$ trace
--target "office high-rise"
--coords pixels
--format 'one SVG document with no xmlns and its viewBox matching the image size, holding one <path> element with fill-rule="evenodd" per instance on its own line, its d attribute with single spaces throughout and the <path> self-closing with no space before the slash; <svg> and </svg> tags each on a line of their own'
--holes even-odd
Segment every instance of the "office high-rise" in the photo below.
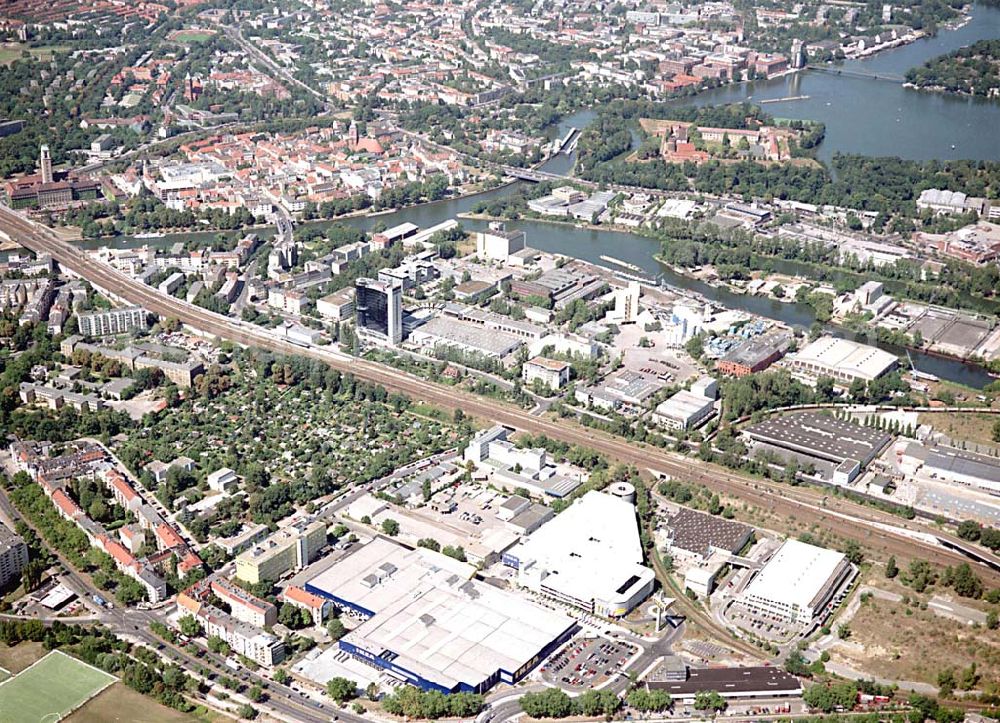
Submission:
<svg viewBox="0 0 1000 723">
<path fill-rule="evenodd" d="M 397 282 L 384 281 L 367 278 L 359 278 L 356 282 L 355 309 L 356 326 L 359 333 L 365 336 L 371 336 L 394 345 L 402 342 L 402 286 Z"/>
</svg>

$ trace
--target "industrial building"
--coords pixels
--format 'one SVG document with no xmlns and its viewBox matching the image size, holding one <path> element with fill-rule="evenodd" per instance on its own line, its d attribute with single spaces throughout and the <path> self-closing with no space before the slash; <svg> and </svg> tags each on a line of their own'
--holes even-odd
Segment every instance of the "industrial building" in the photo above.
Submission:
<svg viewBox="0 0 1000 723">
<path fill-rule="evenodd" d="M 402 286 L 394 282 L 388 282 L 367 278 L 357 278 L 355 285 L 355 309 L 356 327 L 360 335 L 393 345 L 399 344 L 403 337 L 402 314 Z"/>
<path fill-rule="evenodd" d="M 997 458 L 947 447 L 936 447 L 926 451 L 923 468 L 932 477 L 986 490 L 993 495 L 1000 494 L 1000 462 Z"/>
<path fill-rule="evenodd" d="M 890 442 L 891 438 L 887 433 L 849 421 L 838 419 L 828 414 L 808 412 L 775 417 L 744 429 L 743 434 L 755 449 L 766 449 L 776 453 L 788 462 L 796 460 L 803 466 L 811 465 L 816 468 L 817 474 L 837 484 L 846 485 L 853 481 L 864 467 Z"/>
<path fill-rule="evenodd" d="M 491 223 L 489 230 L 475 233 L 477 256 L 481 259 L 505 262 L 510 255 L 524 249 L 526 237 L 524 231 L 516 230 L 506 230 L 504 223 Z"/>
<path fill-rule="evenodd" d="M 742 523 L 686 508 L 682 508 L 667 521 L 669 533 L 668 539 L 672 552 L 705 559 L 717 552 L 736 554 L 750 541 L 753 534 L 753 528 Z"/>
<path fill-rule="evenodd" d="M 424 689 L 445 692 L 484 692 L 498 682 L 516 683 L 576 631 L 575 621 L 504 590 L 472 579 L 476 568 L 425 548 L 411 550 L 378 536 L 306 583 L 305 591 L 329 601 L 363 622 L 337 643 L 342 651 L 405 682 Z"/>
<path fill-rule="evenodd" d="M 738 598 L 739 602 L 753 614 L 781 619 L 791 623 L 806 626 L 824 614 L 840 589 L 854 576 L 855 570 L 842 553 L 790 539 L 785 541 L 749 584 Z"/>
<path fill-rule="evenodd" d="M 747 667 L 728 667 L 688 669 L 682 663 L 668 666 L 666 658 L 663 664 L 652 672 L 645 682 L 649 690 L 663 690 L 670 694 L 671 698 L 687 703 L 692 703 L 699 692 L 716 691 L 724 698 L 736 698 L 740 699 L 790 697 L 800 696 L 803 691 L 799 679 L 777 666 Z"/>
<path fill-rule="evenodd" d="M 439 346 L 469 354 L 476 354 L 495 359 L 502 359 L 518 349 L 523 343 L 522 339 L 509 333 L 471 322 L 445 316 L 439 316 L 431 319 L 412 330 L 409 336 L 409 342 L 432 354 Z"/>
<path fill-rule="evenodd" d="M 715 414 L 715 399 L 692 391 L 681 390 L 657 406 L 652 415 L 653 421 L 667 429 L 676 430 L 686 430 L 696 428 L 705 422 Z"/>
<path fill-rule="evenodd" d="M 739 378 L 765 370 L 772 364 L 782 358 L 790 343 L 792 337 L 790 333 L 784 330 L 780 330 L 755 338 L 751 338 L 730 350 L 716 361 L 716 369 L 719 373 Z"/>
<path fill-rule="evenodd" d="M 582 484 L 584 479 L 560 474 L 551 462 L 545 449 L 539 448 L 519 448 L 507 439 L 509 429 L 499 425 L 483 431 L 474 436 L 464 451 L 464 460 L 472 462 L 489 473 L 495 486 L 511 490 L 524 489 L 534 496 L 562 498 L 570 494 Z"/>
<path fill-rule="evenodd" d="M 84 336 L 106 336 L 127 333 L 137 329 L 146 329 L 147 314 L 143 308 L 134 306 L 104 311 L 97 311 L 78 315 L 78 322 L 80 334 Z"/>
<path fill-rule="evenodd" d="M 823 337 L 809 344 L 795 354 L 788 357 L 786 363 L 793 372 L 813 380 L 823 376 L 831 377 L 838 384 L 846 386 L 857 379 L 868 381 L 875 379 L 895 369 L 899 360 L 890 353 L 874 347 L 835 337 Z"/>
<path fill-rule="evenodd" d="M 652 593 L 655 580 L 653 572 L 642 564 L 644 559 L 634 505 L 626 499 L 596 491 L 590 491 L 520 544 L 503 555 L 503 563 L 517 570 L 518 585 L 598 615 L 609 617 L 625 616 Z"/>
</svg>

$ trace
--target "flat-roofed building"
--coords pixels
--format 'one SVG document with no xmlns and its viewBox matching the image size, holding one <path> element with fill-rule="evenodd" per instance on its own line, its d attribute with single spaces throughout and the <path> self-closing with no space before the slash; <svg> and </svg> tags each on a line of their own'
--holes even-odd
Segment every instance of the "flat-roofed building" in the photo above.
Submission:
<svg viewBox="0 0 1000 723">
<path fill-rule="evenodd" d="M 522 368 L 522 378 L 525 383 L 530 385 L 537 381 L 549 389 L 554 390 L 560 389 L 570 381 L 570 364 L 564 361 L 538 356 L 525 362 Z"/>
<path fill-rule="evenodd" d="M 1000 493 L 1000 460 L 994 457 L 948 447 L 936 447 L 927 451 L 924 460 L 924 471 L 934 477 L 985 490 L 995 495 Z"/>
<path fill-rule="evenodd" d="M 890 442 L 891 438 L 887 433 L 849 421 L 838 419 L 829 414 L 810 412 L 802 412 L 772 418 L 746 428 L 743 432 L 744 437 L 755 446 L 761 446 L 776 452 L 788 462 L 795 460 L 803 464 L 814 463 L 821 475 L 838 484 L 846 484 L 852 481 L 869 462 Z"/>
<path fill-rule="evenodd" d="M 842 553 L 790 539 L 785 541 L 739 596 L 739 602 L 754 614 L 774 617 L 801 625 L 808 625 L 825 613 L 838 591 L 856 572 Z"/>
<path fill-rule="evenodd" d="M 687 669 L 682 679 L 676 670 L 655 671 L 646 680 L 647 689 L 666 691 L 673 699 L 692 703 L 698 692 L 717 691 L 723 698 L 746 699 L 760 698 L 797 697 L 803 692 L 800 680 L 779 667 L 772 666 Z"/>
<path fill-rule="evenodd" d="M 431 353 L 439 347 L 454 349 L 464 353 L 479 354 L 490 358 L 502 359 L 518 349 L 524 343 L 520 338 L 509 333 L 479 325 L 471 322 L 444 316 L 438 316 L 413 329 L 409 336 L 409 341 Z"/>
<path fill-rule="evenodd" d="M 363 335 L 391 345 L 399 344 L 403 339 L 402 294 L 402 285 L 397 282 L 389 282 L 366 278 L 358 278 L 355 283 L 355 319 L 358 332 Z"/>
<path fill-rule="evenodd" d="M 572 619 L 514 594 L 473 579 L 476 568 L 425 548 L 411 550 L 378 536 L 306 583 L 305 591 L 328 600 L 363 622 L 338 642 L 339 649 L 369 665 L 386 671 L 394 677 L 423 689 L 445 692 L 483 692 L 499 682 L 512 684 L 522 679 L 546 656 L 571 637 L 578 627 Z"/>
<path fill-rule="evenodd" d="M 874 347 L 835 337 L 823 337 L 812 342 L 796 353 L 787 357 L 787 364 L 794 373 L 814 379 L 824 376 L 831 377 L 837 383 L 845 386 L 857 379 L 868 381 L 875 379 L 895 369 L 898 364 L 898 359 L 890 353 Z"/>
<path fill-rule="evenodd" d="M 263 580 L 276 581 L 288 572 L 303 568 L 315 559 L 319 551 L 326 543 L 326 527 L 321 521 L 306 517 L 301 517 L 282 527 L 268 538 L 243 552 L 236 559 L 236 577 L 250 583 L 257 583 Z"/>
<path fill-rule="evenodd" d="M 740 378 L 764 370 L 782 357 L 789 346 L 792 337 L 790 333 L 785 331 L 779 331 L 745 341 L 732 349 L 716 361 L 716 370 L 720 373 Z"/>
<path fill-rule="evenodd" d="M 27 546 L 23 539 L 11 531 L 0 522 L 0 588 L 4 588 L 13 581 L 19 578 L 24 567 L 28 561 L 28 551 Z"/>
<path fill-rule="evenodd" d="M 484 260 L 506 261 L 509 256 L 525 248 L 525 232 L 520 230 L 508 230 L 502 223 L 497 225 L 491 224 L 489 230 L 475 233 L 477 255 Z"/>
<path fill-rule="evenodd" d="M 138 329 L 146 329 L 147 312 L 140 307 L 134 306 L 104 311 L 97 311 L 78 315 L 78 324 L 81 335 L 88 336 L 106 336 L 126 333 Z"/>
<path fill-rule="evenodd" d="M 517 585 L 604 617 L 621 617 L 626 615 L 652 593 L 655 580 L 652 570 L 642 565 L 644 558 L 634 506 L 626 500 L 596 491 L 590 491 L 549 522 L 543 525 L 523 542 L 503 555 L 503 563 L 517 570 Z"/>
<path fill-rule="evenodd" d="M 667 429 L 680 430 L 694 429 L 702 424 L 715 414 L 715 399 L 700 394 L 682 389 L 657 406 L 652 415 L 653 421 Z"/>
<path fill-rule="evenodd" d="M 337 321 L 342 321 L 351 318 L 354 314 L 354 289 L 350 288 L 346 288 L 323 297 L 317 300 L 316 305 L 316 309 L 320 316 Z"/>
<path fill-rule="evenodd" d="M 745 524 L 685 508 L 682 508 L 667 521 L 669 532 L 669 546 L 682 554 L 705 559 L 717 552 L 736 554 L 750 541 L 753 534 L 753 528 Z"/>
</svg>

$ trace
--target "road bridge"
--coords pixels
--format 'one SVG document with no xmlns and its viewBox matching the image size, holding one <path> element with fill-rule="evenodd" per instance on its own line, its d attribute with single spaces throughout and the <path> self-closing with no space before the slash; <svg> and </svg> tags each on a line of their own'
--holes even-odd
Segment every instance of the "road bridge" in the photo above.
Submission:
<svg viewBox="0 0 1000 723">
<path fill-rule="evenodd" d="M 808 69 L 818 72 L 855 78 L 880 80 L 887 81 L 894 83 L 901 83 L 905 82 L 905 78 L 901 75 L 893 73 L 858 69 L 824 65 L 809 64 Z"/>
</svg>

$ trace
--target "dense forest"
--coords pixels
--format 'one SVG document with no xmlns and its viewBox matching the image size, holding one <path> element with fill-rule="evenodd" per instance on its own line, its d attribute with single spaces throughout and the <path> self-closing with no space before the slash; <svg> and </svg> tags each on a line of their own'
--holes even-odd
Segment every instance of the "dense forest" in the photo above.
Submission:
<svg viewBox="0 0 1000 723">
<path fill-rule="evenodd" d="M 907 82 L 919 88 L 938 90 L 954 93 L 987 97 L 1000 97 L 1000 38 L 980 41 L 947 54 L 939 56 L 928 61 L 922 66 L 910 69 L 906 75 Z"/>
</svg>

